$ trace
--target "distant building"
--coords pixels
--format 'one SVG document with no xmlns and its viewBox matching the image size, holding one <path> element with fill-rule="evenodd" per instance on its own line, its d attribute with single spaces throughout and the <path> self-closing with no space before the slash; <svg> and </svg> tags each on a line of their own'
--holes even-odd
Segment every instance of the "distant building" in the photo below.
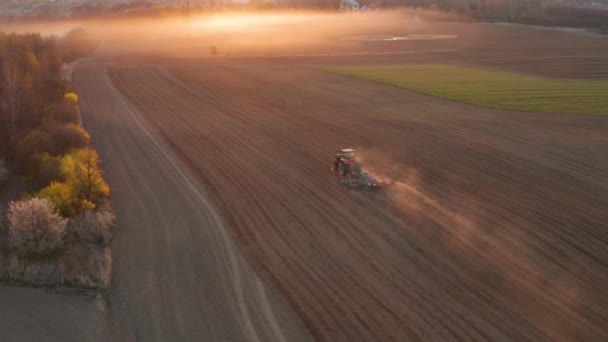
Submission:
<svg viewBox="0 0 608 342">
<path fill-rule="evenodd" d="M 341 10 L 350 11 L 358 11 L 359 9 L 359 4 L 357 1 L 353 0 L 341 0 L 340 4 L 340 8 Z"/>
</svg>

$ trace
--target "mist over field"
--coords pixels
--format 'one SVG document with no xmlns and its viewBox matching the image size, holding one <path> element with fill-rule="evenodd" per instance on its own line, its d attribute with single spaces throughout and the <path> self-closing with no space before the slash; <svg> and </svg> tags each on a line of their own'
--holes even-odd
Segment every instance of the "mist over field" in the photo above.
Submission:
<svg viewBox="0 0 608 342">
<path fill-rule="evenodd" d="M 219 55 L 321 52 L 336 53 L 355 50 L 369 36 L 387 40 L 404 34 L 427 33 L 450 33 L 440 29 L 435 29 L 432 23 L 426 22 L 412 12 L 334 13 L 324 12 L 300 11 L 294 12 L 225 13 L 192 15 L 192 17 L 157 18 L 109 19 L 78 21 L 60 21 L 5 25 L 2 29 L 6 31 L 25 32 L 41 32 L 46 35 L 60 36 L 75 28 L 82 28 L 88 31 L 92 38 L 113 44 L 122 44 L 133 52 L 152 53 L 161 53 L 177 55 L 209 55 L 209 46 L 216 46 Z"/>
</svg>

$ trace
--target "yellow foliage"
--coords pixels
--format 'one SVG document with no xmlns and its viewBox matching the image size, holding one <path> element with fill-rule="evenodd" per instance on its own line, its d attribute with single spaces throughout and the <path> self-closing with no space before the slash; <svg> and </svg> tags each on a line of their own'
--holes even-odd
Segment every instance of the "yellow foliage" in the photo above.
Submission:
<svg viewBox="0 0 608 342">
<path fill-rule="evenodd" d="M 93 203 L 87 200 L 81 200 L 79 203 L 79 212 L 92 211 L 96 208 L 96 205 Z"/>
<path fill-rule="evenodd" d="M 39 66 L 39 63 L 36 55 L 32 52 L 31 51 L 26 54 L 27 65 L 34 68 Z"/>
<path fill-rule="evenodd" d="M 46 199 L 55 205 L 56 210 L 64 217 L 70 217 L 76 215 L 77 211 L 78 211 L 77 204 L 74 198 L 72 197 L 71 190 L 67 183 L 62 182 L 53 181 L 50 185 L 40 191 L 37 195 L 37 197 Z"/>
<path fill-rule="evenodd" d="M 72 217 L 86 210 L 94 210 L 99 202 L 105 197 L 109 196 L 110 190 L 108 185 L 103 178 L 103 174 L 99 167 L 99 158 L 95 150 L 88 148 L 76 150 L 64 156 L 62 160 L 62 169 L 66 178 L 65 182 L 59 182 L 55 181 L 39 192 L 37 196 L 48 200 L 54 204 L 60 214 L 66 217 Z"/>
<path fill-rule="evenodd" d="M 67 101 L 74 103 L 77 103 L 79 98 L 77 94 L 73 92 L 69 92 L 64 95 L 64 99 Z"/>
<path fill-rule="evenodd" d="M 76 150 L 65 156 L 63 163 L 63 169 L 67 177 L 67 182 L 70 186 L 74 197 L 94 203 L 98 202 L 102 197 L 109 196 L 110 191 L 109 187 L 103 178 L 103 174 L 99 166 L 99 157 L 95 150 L 88 148 Z"/>
</svg>

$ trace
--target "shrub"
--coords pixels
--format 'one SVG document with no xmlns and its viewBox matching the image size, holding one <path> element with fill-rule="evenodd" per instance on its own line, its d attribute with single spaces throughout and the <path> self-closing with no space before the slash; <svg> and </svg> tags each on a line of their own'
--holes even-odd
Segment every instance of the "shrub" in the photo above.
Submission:
<svg viewBox="0 0 608 342">
<path fill-rule="evenodd" d="M 34 129 L 16 144 L 14 153 L 17 169 L 20 173 L 30 177 L 39 174 L 40 161 L 33 157 L 36 155 L 43 155 L 48 154 L 52 156 L 57 156 L 62 155 L 72 150 L 87 147 L 90 141 L 90 135 L 81 127 L 75 124 L 59 125 L 54 124 L 45 126 L 43 129 Z"/>
<path fill-rule="evenodd" d="M 26 175 L 30 177 L 35 188 L 40 188 L 45 187 L 53 181 L 59 181 L 64 179 L 64 175 L 62 167 L 62 158 L 53 156 L 48 153 L 36 154 L 31 158 Z"/>
<path fill-rule="evenodd" d="M 27 257 L 14 254 L 8 255 L 8 276 L 12 279 L 18 281 L 36 285 L 56 285 L 64 283 L 64 267 L 60 260 L 53 258 L 40 258 L 32 259 Z"/>
<path fill-rule="evenodd" d="M 52 153 L 55 149 L 52 137 L 46 132 L 38 129 L 34 129 L 23 138 L 15 145 L 14 154 L 17 170 L 23 173 L 27 173 L 30 159 L 33 155 L 44 153 Z"/>
<path fill-rule="evenodd" d="M 54 150 L 51 152 L 55 155 L 62 155 L 74 149 L 79 149 L 88 146 L 90 139 L 90 135 L 80 126 L 73 124 L 69 124 L 65 125 L 53 125 L 46 128 L 50 137 L 54 140 Z"/>
<path fill-rule="evenodd" d="M 0 184 L 1 184 L 8 178 L 9 172 L 9 171 L 4 160 L 5 159 L 0 158 Z"/>
<path fill-rule="evenodd" d="M 91 210 L 95 208 L 94 204 L 87 201 L 82 201 L 74 197 L 68 183 L 55 181 L 40 191 L 36 196 L 40 198 L 43 198 L 53 203 L 58 213 L 65 217 L 72 217 L 85 210 Z"/>
<path fill-rule="evenodd" d="M 59 250 L 62 246 L 68 220 L 63 218 L 56 214 L 54 205 L 46 199 L 34 198 L 28 200 L 17 202 L 11 202 L 9 206 L 9 212 L 7 216 L 9 223 L 9 242 L 12 249 L 20 255 L 24 256 L 35 257 L 52 255 Z"/>
<path fill-rule="evenodd" d="M 46 119 L 51 123 L 66 124 L 80 124 L 80 113 L 77 104 L 67 101 L 63 101 L 58 103 L 53 104 L 47 107 L 47 114 Z"/>
<path fill-rule="evenodd" d="M 87 210 L 70 220 L 67 229 L 67 233 L 73 240 L 102 246 L 106 246 L 111 242 L 112 232 L 115 220 L 114 214 L 109 210 L 100 210 L 95 212 L 90 210 Z"/>
<path fill-rule="evenodd" d="M 73 217 L 87 210 L 93 210 L 96 206 L 105 197 L 109 196 L 110 191 L 109 187 L 103 178 L 103 174 L 99 167 L 99 158 L 95 150 L 88 148 L 73 151 L 63 157 L 61 166 L 65 181 L 63 183 L 59 182 L 53 182 L 48 186 L 40 191 L 37 196 L 51 201 L 62 215 L 66 217 Z"/>
<path fill-rule="evenodd" d="M 105 287 L 110 285 L 111 279 L 112 262 L 110 249 L 106 247 L 101 247 L 93 245 L 75 245 L 68 249 L 61 259 L 64 271 L 65 281 L 73 285 L 88 288 Z"/>
<path fill-rule="evenodd" d="M 73 92 L 69 92 L 64 95 L 64 100 L 69 103 L 75 104 L 77 103 L 79 98 L 77 94 Z"/>
</svg>

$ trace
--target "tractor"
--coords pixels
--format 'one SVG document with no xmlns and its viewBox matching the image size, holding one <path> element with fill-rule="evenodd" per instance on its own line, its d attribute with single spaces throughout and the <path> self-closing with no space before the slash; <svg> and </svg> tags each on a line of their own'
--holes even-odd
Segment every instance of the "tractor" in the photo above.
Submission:
<svg viewBox="0 0 608 342">
<path fill-rule="evenodd" d="M 367 172 L 362 172 L 361 163 L 353 149 L 342 149 L 336 153 L 332 163 L 331 171 L 337 172 L 342 185 L 349 188 L 360 188 L 367 191 L 378 187 L 385 184 L 380 184 Z"/>
<path fill-rule="evenodd" d="M 332 171 L 337 171 L 340 177 L 358 177 L 361 172 L 361 165 L 353 149 L 342 149 L 336 154 L 332 164 Z"/>
</svg>

